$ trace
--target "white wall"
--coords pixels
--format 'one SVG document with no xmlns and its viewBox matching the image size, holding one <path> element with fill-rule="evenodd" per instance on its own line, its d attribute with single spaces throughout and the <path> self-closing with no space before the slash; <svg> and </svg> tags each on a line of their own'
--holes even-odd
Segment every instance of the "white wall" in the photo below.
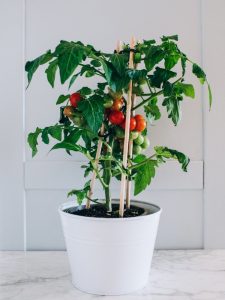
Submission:
<svg viewBox="0 0 225 300">
<path fill-rule="evenodd" d="M 5 143 L 12 147 L 3 149 L 0 158 L 5 180 L 1 188 L 2 195 L 0 204 L 1 214 L 0 225 L 2 232 L 0 236 L 0 248 L 5 249 L 22 249 L 24 244 L 27 249 L 64 249 L 64 243 L 57 213 L 57 206 L 66 200 L 66 193 L 68 189 L 81 185 L 79 163 L 81 156 L 65 157 L 64 152 L 55 152 L 47 156 L 48 148 L 41 144 L 38 156 L 32 160 L 30 152 L 23 139 L 23 95 L 22 84 L 23 78 L 21 66 L 24 61 L 36 57 L 48 48 L 54 48 L 60 39 L 79 40 L 93 44 L 98 48 L 112 50 L 115 46 L 117 39 L 128 41 L 132 34 L 139 38 L 149 38 L 178 33 L 180 37 L 180 46 L 192 59 L 204 64 L 209 74 L 210 82 L 218 72 L 208 61 L 208 57 L 214 53 L 211 44 L 213 37 L 213 30 L 209 25 L 213 11 L 221 14 L 217 25 L 223 32 L 225 27 L 222 16 L 225 6 L 223 1 L 215 1 L 215 6 L 206 1 L 201 4 L 200 0 L 178 1 L 180 0 L 141 1 L 140 13 L 130 1 L 115 0 L 110 4 L 103 0 L 87 1 L 32 0 L 24 2 L 20 0 L 8 1 L 4 0 L 0 11 L 4 16 L 1 28 L 5 44 L 11 46 L 1 50 L 6 58 L 14 48 L 14 60 L 3 64 L 8 77 L 4 77 L 3 99 L 16 114 L 8 126 L 8 116 L 4 114 L 2 129 L 4 134 L 6 127 L 14 128 L 12 134 L 5 136 Z M 213 184 L 209 183 L 211 195 L 205 190 L 206 207 L 203 200 L 203 159 L 207 158 L 206 167 L 212 155 L 208 142 L 213 134 L 210 129 L 217 118 L 217 112 L 221 109 L 216 106 L 212 118 L 208 116 L 207 105 L 203 113 L 201 88 L 197 87 L 195 101 L 186 100 L 183 105 L 183 120 L 178 128 L 173 127 L 164 114 L 162 121 L 150 130 L 152 145 L 167 145 L 185 152 L 192 158 L 189 174 L 183 174 L 173 162 L 159 170 L 158 175 L 153 184 L 152 189 L 144 192 L 141 198 L 159 204 L 163 209 L 157 244 L 157 248 L 201 248 L 205 244 L 208 248 L 218 244 L 224 246 L 225 242 L 221 243 L 218 236 L 214 235 L 214 239 L 210 238 L 212 235 L 211 222 L 217 222 L 210 214 L 207 208 L 211 209 Z M 54 104 L 59 94 L 67 90 L 59 84 L 53 91 L 46 81 L 43 70 L 39 70 L 26 94 L 24 109 L 25 135 L 37 126 L 42 127 L 56 122 L 58 118 L 58 111 Z M 208 164 L 208 173 L 206 173 L 206 183 L 211 181 L 210 169 L 215 167 Z M 14 83 L 13 95 L 16 100 L 14 104 L 11 100 L 11 83 L 12 79 Z M 16 24 L 7 22 L 13 11 L 17 17 L 13 19 Z M 113 195 L 118 197 L 118 185 L 113 187 Z M 220 213 L 218 214 L 218 226 L 224 225 Z M 202 52 L 202 46 L 207 45 L 210 52 Z M 25 201 L 23 201 L 23 183 L 25 187 Z M 223 85 L 213 81 L 218 89 Z M 220 194 L 224 193 L 223 185 L 220 185 Z M 98 188 L 95 195 L 102 196 Z M 15 63 L 17 72 L 12 72 Z M 220 200 L 220 209 L 225 204 Z M 194 84 L 198 85 L 197 80 L 192 80 Z M 217 16 L 212 18 L 216 24 Z M 25 152 L 23 169 L 23 150 Z M 129 16 L 133 16 L 134 20 L 130 20 Z M 23 19 L 26 23 L 23 29 Z M 222 47 L 221 54 L 225 51 Z M 218 40 L 220 44 L 225 42 Z M 219 146 L 220 141 L 216 140 Z"/>
</svg>

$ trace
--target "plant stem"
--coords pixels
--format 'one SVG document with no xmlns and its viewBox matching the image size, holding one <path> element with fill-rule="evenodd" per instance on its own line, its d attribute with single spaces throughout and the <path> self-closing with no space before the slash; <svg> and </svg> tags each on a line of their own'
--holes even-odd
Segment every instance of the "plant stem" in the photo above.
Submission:
<svg viewBox="0 0 225 300">
<path fill-rule="evenodd" d="M 105 194 L 105 202 L 107 210 L 108 211 L 112 211 L 111 197 L 110 188 L 110 183 L 112 175 L 111 172 L 111 160 L 106 160 L 105 162 L 104 160 L 104 164 L 103 177 L 104 181 L 107 185 L 108 186 L 104 188 Z"/>
</svg>

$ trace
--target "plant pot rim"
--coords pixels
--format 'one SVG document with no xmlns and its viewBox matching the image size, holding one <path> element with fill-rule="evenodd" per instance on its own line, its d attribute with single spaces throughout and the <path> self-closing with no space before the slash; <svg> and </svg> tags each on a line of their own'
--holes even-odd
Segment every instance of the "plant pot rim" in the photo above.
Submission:
<svg viewBox="0 0 225 300">
<path fill-rule="evenodd" d="M 58 211 L 61 214 L 71 218 L 90 221 L 97 222 L 97 221 L 106 222 L 123 222 L 127 221 L 132 222 L 139 221 L 140 219 L 147 218 L 151 217 L 152 215 L 161 214 L 162 210 L 158 205 L 151 203 L 143 201 L 137 200 L 131 200 L 131 204 L 135 205 L 139 207 L 141 203 L 143 205 L 141 206 L 146 206 L 150 208 L 154 208 L 155 210 L 154 212 L 146 214 L 140 216 L 124 218 L 111 218 L 95 217 L 91 217 L 76 215 L 65 212 L 64 209 L 76 206 L 80 206 L 74 201 L 70 201 L 63 203 L 59 206 Z M 112 199 L 112 203 L 117 203 L 120 201 L 117 199 Z"/>
</svg>

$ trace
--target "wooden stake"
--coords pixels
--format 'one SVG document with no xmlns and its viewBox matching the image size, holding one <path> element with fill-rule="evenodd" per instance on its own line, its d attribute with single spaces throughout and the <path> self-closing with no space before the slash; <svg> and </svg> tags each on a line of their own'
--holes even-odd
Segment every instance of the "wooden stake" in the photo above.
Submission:
<svg viewBox="0 0 225 300">
<path fill-rule="evenodd" d="M 131 186 L 132 182 L 127 179 L 126 192 L 126 208 L 129 209 L 130 207 L 131 191 Z M 132 159 L 133 155 L 133 140 L 130 140 L 129 143 L 129 148 L 128 153 L 129 159 Z M 136 99 L 136 95 L 134 94 L 132 94 L 132 102 L 131 107 L 132 109 L 135 105 Z M 135 115 L 135 111 L 133 110 L 131 110 L 131 117 L 134 117 Z M 137 69 L 137 64 L 135 64 L 134 67 L 134 69 Z"/>
<path fill-rule="evenodd" d="M 96 177 L 96 173 L 94 170 L 93 173 L 90 184 L 90 189 L 88 194 L 88 198 L 86 204 L 86 208 L 90 208 L 90 204 L 93 193 L 94 186 L 95 184 Z M 100 137 L 98 143 L 95 160 L 95 168 L 98 169 L 99 158 L 101 154 L 102 146 L 102 137 Z M 117 46 L 116 51 L 119 53 L 122 49 L 122 45 L 121 41 L 117 41 Z M 103 123 L 100 130 L 100 134 L 101 136 L 103 135 L 105 130 L 104 125 Z"/>
<path fill-rule="evenodd" d="M 131 107 L 132 103 L 132 80 L 130 80 L 129 85 L 128 95 L 126 113 L 125 132 L 124 144 L 123 151 L 123 164 L 124 168 L 127 168 L 128 150 L 129 139 L 130 127 Z M 123 218 L 124 210 L 124 199 L 126 187 L 126 175 L 122 173 L 121 180 L 120 200 L 119 214 L 121 218 L 122 216 Z M 129 68 L 132 69 L 134 68 L 133 62 L 134 52 L 130 50 L 129 63 Z M 135 43 L 134 37 L 132 37 L 131 40 L 130 45 L 130 49 L 134 49 Z"/>
<path fill-rule="evenodd" d="M 96 173 L 94 170 L 93 173 L 90 184 L 90 189 L 88 194 L 88 198 L 86 204 L 86 208 L 90 208 L 90 204 L 93 193 L 94 186 L 96 178 Z M 102 146 L 102 139 L 104 138 L 100 137 L 98 142 L 96 154 L 95 161 L 95 166 L 96 170 L 98 168 L 99 158 L 101 154 Z M 103 123 L 100 130 L 100 135 L 102 136 L 104 133 L 105 128 Z"/>
</svg>

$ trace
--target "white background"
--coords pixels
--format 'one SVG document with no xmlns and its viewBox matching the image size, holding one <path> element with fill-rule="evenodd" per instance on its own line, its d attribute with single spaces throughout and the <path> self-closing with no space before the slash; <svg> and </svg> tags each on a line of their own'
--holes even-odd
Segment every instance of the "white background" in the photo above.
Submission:
<svg viewBox="0 0 225 300">
<path fill-rule="evenodd" d="M 46 155 L 49 148 L 40 144 L 40 151 L 36 158 L 32 159 L 26 141 L 27 134 L 38 126 L 42 127 L 56 123 L 59 115 L 55 102 L 59 94 L 66 92 L 68 88 L 60 86 L 58 79 L 55 91 L 50 87 L 45 78 L 44 69 L 40 69 L 35 76 L 29 88 L 25 94 L 24 65 L 25 61 L 35 58 L 48 49 L 53 49 L 61 39 L 70 40 L 80 40 L 85 43 L 93 44 L 97 48 L 112 52 L 118 39 L 128 42 L 132 34 L 139 38 L 151 39 L 164 35 L 178 34 L 180 38 L 180 47 L 190 58 L 203 66 L 211 83 L 214 96 L 213 110 L 208 113 L 207 92 L 200 88 L 197 80 L 188 74 L 188 78 L 196 87 L 196 100 L 186 99 L 183 103 L 183 114 L 181 124 L 175 128 L 162 109 L 163 117 L 155 126 L 150 128 L 150 137 L 152 145 L 165 145 L 182 151 L 190 156 L 191 162 L 188 174 L 182 173 L 176 163 L 172 162 L 159 170 L 151 188 L 137 198 L 159 204 L 163 209 L 157 242 L 157 248 L 225 248 L 225 220 L 224 216 L 225 206 L 225 178 L 224 174 L 225 164 L 224 156 L 225 150 L 224 132 L 225 96 L 224 86 L 225 70 L 225 18 L 225 0 L 196 0 L 182 1 L 178 0 L 108 1 L 43 0 L 35 1 L 12 0 L 8 1 L 4 0 L 0 3 L 1 67 L 1 108 L 0 189 L 0 249 L 26 249 L 30 250 L 49 249 L 65 249 L 57 211 L 58 205 L 66 200 L 67 189 L 82 186 L 82 174 L 79 167 L 82 156 L 66 157 L 63 150 Z M 113 184 L 113 196 L 118 197 L 119 185 Z M 102 196 L 97 186 L 96 195 Z M 84 81 L 75 85 L 74 90 L 81 85 Z"/>
</svg>

